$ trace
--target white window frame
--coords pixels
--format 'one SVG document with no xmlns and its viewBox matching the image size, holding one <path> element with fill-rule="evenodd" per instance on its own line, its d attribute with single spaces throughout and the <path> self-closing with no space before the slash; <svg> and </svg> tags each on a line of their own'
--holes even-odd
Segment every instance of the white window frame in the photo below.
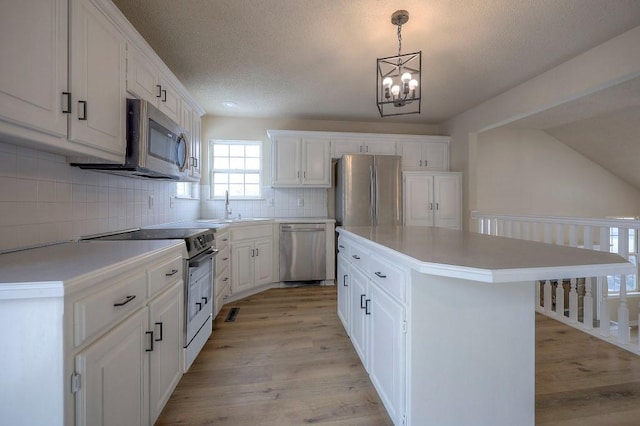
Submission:
<svg viewBox="0 0 640 426">
<path fill-rule="evenodd" d="M 213 145 L 217 144 L 232 145 L 256 145 L 260 147 L 259 168 L 257 172 L 259 182 L 258 183 L 258 195 L 254 196 L 234 196 L 230 194 L 229 198 L 233 200 L 259 200 L 263 199 L 262 191 L 263 179 L 264 141 L 256 140 L 233 140 L 211 139 L 209 141 L 209 159 L 209 165 L 210 199 L 217 200 L 224 199 L 224 196 L 214 196 L 214 173 L 223 171 L 232 172 L 238 172 L 245 173 L 247 169 L 220 169 L 216 170 L 213 166 L 214 162 L 214 152 Z"/>
</svg>

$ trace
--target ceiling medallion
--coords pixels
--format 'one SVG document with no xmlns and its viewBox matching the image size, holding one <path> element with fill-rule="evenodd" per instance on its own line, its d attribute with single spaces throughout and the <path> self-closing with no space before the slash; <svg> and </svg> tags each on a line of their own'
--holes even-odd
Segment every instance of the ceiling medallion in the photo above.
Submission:
<svg viewBox="0 0 640 426">
<path fill-rule="evenodd" d="M 398 46 L 398 55 L 377 59 L 377 104 L 381 117 L 420 113 L 421 95 L 421 51 L 402 55 L 402 38 L 401 31 L 402 25 L 408 22 L 409 14 L 406 10 L 398 10 L 391 15 L 391 23 L 397 26 Z"/>
</svg>

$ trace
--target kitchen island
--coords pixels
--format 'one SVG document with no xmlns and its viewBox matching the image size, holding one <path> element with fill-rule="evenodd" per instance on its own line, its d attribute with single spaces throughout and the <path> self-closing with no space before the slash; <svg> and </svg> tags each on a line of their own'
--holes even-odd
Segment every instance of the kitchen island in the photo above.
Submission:
<svg viewBox="0 0 640 426">
<path fill-rule="evenodd" d="M 393 421 L 398 425 L 533 425 L 535 421 L 535 344 L 535 280 L 585 277 L 634 273 L 634 266 L 615 254 L 438 228 L 420 227 L 338 227 L 338 314 Z"/>
</svg>

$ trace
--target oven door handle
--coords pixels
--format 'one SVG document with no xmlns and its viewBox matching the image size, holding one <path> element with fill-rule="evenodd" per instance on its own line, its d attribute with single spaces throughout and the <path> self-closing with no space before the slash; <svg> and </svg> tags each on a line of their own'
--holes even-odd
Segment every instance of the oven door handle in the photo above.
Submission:
<svg viewBox="0 0 640 426">
<path fill-rule="evenodd" d="M 203 263 L 208 260 L 213 258 L 218 252 L 218 249 L 212 248 L 207 251 L 197 256 L 193 259 L 189 261 L 189 266 L 192 267 L 198 267 Z"/>
</svg>

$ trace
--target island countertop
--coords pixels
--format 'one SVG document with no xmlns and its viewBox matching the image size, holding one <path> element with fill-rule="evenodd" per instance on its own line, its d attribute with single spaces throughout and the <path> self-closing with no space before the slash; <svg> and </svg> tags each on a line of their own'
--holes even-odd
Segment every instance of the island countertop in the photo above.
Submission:
<svg viewBox="0 0 640 426">
<path fill-rule="evenodd" d="M 636 267 L 618 254 L 516 239 L 442 228 L 419 227 L 383 226 L 374 227 L 362 226 L 360 227 L 340 227 L 336 230 L 342 235 L 351 237 L 365 245 L 374 243 L 377 249 L 393 257 L 399 262 L 421 273 L 460 278 L 476 281 L 493 283 L 564 278 L 573 278 L 636 273 Z"/>
</svg>

